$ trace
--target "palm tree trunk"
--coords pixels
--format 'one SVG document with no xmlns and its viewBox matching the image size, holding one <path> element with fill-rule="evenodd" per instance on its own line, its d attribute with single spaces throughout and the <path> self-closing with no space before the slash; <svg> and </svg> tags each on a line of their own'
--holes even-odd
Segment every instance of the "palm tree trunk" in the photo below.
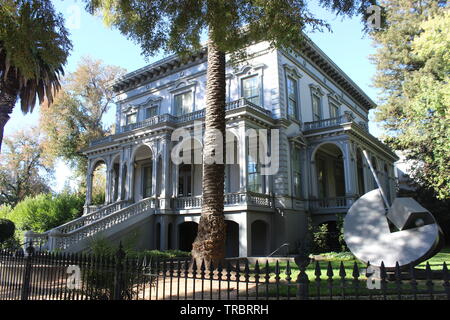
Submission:
<svg viewBox="0 0 450 320">
<path fill-rule="evenodd" d="M 9 120 L 15 104 L 17 100 L 17 90 L 13 89 L 3 81 L 0 81 L 0 153 L 1 151 L 2 144 L 4 132 L 4 128 L 6 124 Z"/>
<path fill-rule="evenodd" d="M 204 260 L 207 265 L 213 262 L 216 267 L 218 262 L 223 260 L 225 256 L 225 243 L 226 227 L 224 217 L 224 162 L 210 164 L 206 163 L 205 159 L 219 150 L 220 143 L 216 141 L 217 137 L 214 133 L 218 131 L 222 132 L 222 146 L 224 146 L 225 128 L 225 101 L 226 91 L 225 68 L 225 53 L 219 50 L 210 37 L 208 44 L 208 64 L 207 73 L 206 96 L 205 135 L 204 141 L 203 154 L 203 167 L 202 190 L 203 199 L 202 212 L 198 229 L 197 237 L 193 244 L 192 256 L 196 261 L 198 266 Z M 222 148 L 220 154 L 225 153 L 225 148 Z"/>
</svg>

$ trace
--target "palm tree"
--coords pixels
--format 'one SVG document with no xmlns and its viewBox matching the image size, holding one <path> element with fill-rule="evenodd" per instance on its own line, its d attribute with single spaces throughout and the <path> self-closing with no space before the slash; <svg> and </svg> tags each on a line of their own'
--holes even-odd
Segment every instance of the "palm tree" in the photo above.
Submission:
<svg viewBox="0 0 450 320">
<path fill-rule="evenodd" d="M 218 129 L 222 134 L 222 138 L 225 137 L 225 114 L 226 92 L 222 85 L 225 81 L 225 76 L 226 58 L 225 53 L 218 48 L 214 41 L 210 30 L 208 43 L 207 62 L 208 60 L 206 91 L 205 122 L 205 132 L 203 154 L 202 201 L 202 212 L 199 224 L 197 236 L 193 244 L 192 255 L 199 262 L 205 260 L 207 264 L 213 262 L 216 266 L 225 256 L 226 225 L 223 212 L 224 208 L 224 182 L 225 168 L 224 164 L 216 163 L 209 164 L 206 158 L 213 155 L 218 146 L 225 145 L 224 141 L 217 143 L 215 133 Z"/>
<path fill-rule="evenodd" d="M 20 100 L 22 113 L 32 112 L 37 100 L 41 103 L 46 99 L 52 104 L 54 92 L 60 88 L 59 77 L 64 75 L 63 66 L 65 64 L 72 45 L 68 37 L 68 33 L 64 26 L 64 21 L 62 15 L 55 13 L 53 6 L 49 0 L 1 0 L 0 15 L 0 151 L 2 143 L 4 128 L 17 101 Z"/>
</svg>

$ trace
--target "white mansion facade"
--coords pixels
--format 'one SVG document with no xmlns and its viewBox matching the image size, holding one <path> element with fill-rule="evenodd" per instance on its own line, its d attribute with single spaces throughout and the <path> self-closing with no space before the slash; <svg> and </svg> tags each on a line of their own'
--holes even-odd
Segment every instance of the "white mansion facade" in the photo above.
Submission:
<svg viewBox="0 0 450 320">
<path fill-rule="evenodd" d="M 227 225 L 227 256 L 266 256 L 289 242 L 292 251 L 307 231 L 308 215 L 315 224 L 335 222 L 339 214 L 345 214 L 357 197 L 377 187 L 361 150 L 367 150 L 381 182 L 391 199 L 395 196 L 395 180 L 393 164 L 398 158 L 391 150 L 368 132 L 368 111 L 377 105 L 312 42 L 308 41 L 302 51 L 272 49 L 265 43 L 255 44 L 248 48 L 251 55 L 245 62 L 235 66 L 228 65 L 226 71 L 227 99 L 226 113 L 227 129 L 233 136 L 233 147 L 239 163 L 226 165 L 225 214 Z M 116 134 L 92 142 L 84 152 L 89 161 L 86 208 L 84 216 L 50 231 L 43 241 L 48 248 L 58 248 L 69 251 L 77 251 L 86 247 L 91 238 L 100 234 L 114 242 L 135 233 L 140 248 L 189 250 L 195 237 L 201 211 L 202 195 L 202 164 L 176 164 L 171 161 L 171 151 L 178 142 L 170 139 L 175 129 L 182 128 L 193 131 L 194 122 L 205 120 L 206 54 L 203 50 L 184 62 L 174 55 L 128 74 L 114 83 L 113 87 L 117 94 Z M 279 168 L 277 174 L 264 176 L 249 155 L 247 129 L 279 129 Z M 106 165 L 106 194 L 104 207 L 91 206 L 92 178 L 94 170 L 101 163 Z M 196 139 L 195 148 L 202 148 L 202 140 Z"/>
</svg>

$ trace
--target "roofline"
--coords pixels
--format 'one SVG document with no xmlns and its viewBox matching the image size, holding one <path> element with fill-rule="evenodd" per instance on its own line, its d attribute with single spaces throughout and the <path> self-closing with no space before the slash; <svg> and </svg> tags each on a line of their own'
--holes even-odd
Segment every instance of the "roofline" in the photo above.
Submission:
<svg viewBox="0 0 450 320">
<path fill-rule="evenodd" d="M 374 108 L 378 106 L 354 81 L 328 57 L 307 35 L 304 35 L 305 39 L 304 46 L 299 51 L 317 65 L 317 67 L 335 81 L 345 91 L 363 106 L 367 110 Z M 156 76 L 159 76 L 185 65 L 206 58 L 207 48 L 203 47 L 200 51 L 183 59 L 177 54 L 173 54 L 169 56 L 132 72 L 128 73 L 110 84 L 115 93 L 123 92 L 129 89 L 148 82 Z"/>
</svg>

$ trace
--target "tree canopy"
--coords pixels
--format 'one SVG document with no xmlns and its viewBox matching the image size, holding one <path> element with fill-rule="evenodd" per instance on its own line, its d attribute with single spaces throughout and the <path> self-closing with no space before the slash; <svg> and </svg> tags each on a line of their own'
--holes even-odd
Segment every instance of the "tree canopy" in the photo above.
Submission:
<svg viewBox="0 0 450 320">
<path fill-rule="evenodd" d="M 308 8 L 308 1 L 302 0 L 260 0 L 256 1 L 242 0 L 193 0 L 171 1 L 155 0 L 151 1 L 135 0 L 124 1 L 110 0 L 85 0 L 87 9 L 90 13 L 99 13 L 103 16 L 106 23 L 117 28 L 130 39 L 140 44 L 144 55 L 150 56 L 161 50 L 168 52 L 175 52 L 181 54 L 192 52 L 201 49 L 201 36 L 209 32 L 209 36 L 217 46 L 218 50 L 225 52 L 235 52 L 252 42 L 263 41 L 268 41 L 274 46 L 281 47 L 300 46 L 302 41 L 301 31 L 306 27 L 316 30 L 321 30 L 330 26 L 323 20 L 315 16 Z M 375 1 L 372 0 L 320 0 L 320 4 L 338 13 L 351 15 L 363 12 Z"/>
<path fill-rule="evenodd" d="M 450 198 L 450 84 L 449 80 L 450 70 L 450 14 L 445 1 L 425 0 L 384 0 L 383 4 L 386 16 L 386 25 L 383 30 L 372 33 L 378 51 L 372 58 L 378 68 L 373 84 L 382 91 L 382 103 L 376 110 L 376 120 L 381 122 L 386 134 L 384 140 L 395 149 L 405 151 L 408 159 L 414 162 L 413 177 L 421 184 L 435 191 L 439 199 Z"/>
<path fill-rule="evenodd" d="M 52 175 L 52 171 L 43 153 L 41 145 L 41 136 L 37 128 L 18 131 L 10 137 L 5 138 L 5 150 L 0 156 L 0 205 L 5 204 L 13 206 L 22 200 L 27 196 L 33 196 L 50 190 L 49 185 L 49 179 Z"/>
<path fill-rule="evenodd" d="M 110 83 L 125 73 L 124 69 L 115 66 L 105 65 L 102 61 L 88 57 L 83 57 L 80 61 L 76 70 L 63 78 L 61 90 L 56 95 L 52 105 L 44 104 L 41 109 L 40 120 L 40 125 L 45 135 L 43 142 L 43 150 L 52 160 L 61 159 L 68 162 L 75 171 L 76 175 L 84 181 L 87 170 L 87 161 L 81 150 L 89 145 L 90 141 L 111 134 L 112 129 L 104 125 L 104 116 L 112 108 L 114 93 L 110 87 Z"/>
<path fill-rule="evenodd" d="M 68 37 L 68 32 L 65 27 L 62 15 L 56 13 L 50 0 L 2 0 L 0 8 L 0 149 L 3 138 L 3 130 L 15 105 L 16 101 L 20 98 L 21 110 L 25 113 L 33 111 L 37 100 L 41 103 L 46 98 L 51 104 L 54 92 L 60 88 L 59 77 L 64 74 L 63 68 L 72 45 Z"/>
</svg>

